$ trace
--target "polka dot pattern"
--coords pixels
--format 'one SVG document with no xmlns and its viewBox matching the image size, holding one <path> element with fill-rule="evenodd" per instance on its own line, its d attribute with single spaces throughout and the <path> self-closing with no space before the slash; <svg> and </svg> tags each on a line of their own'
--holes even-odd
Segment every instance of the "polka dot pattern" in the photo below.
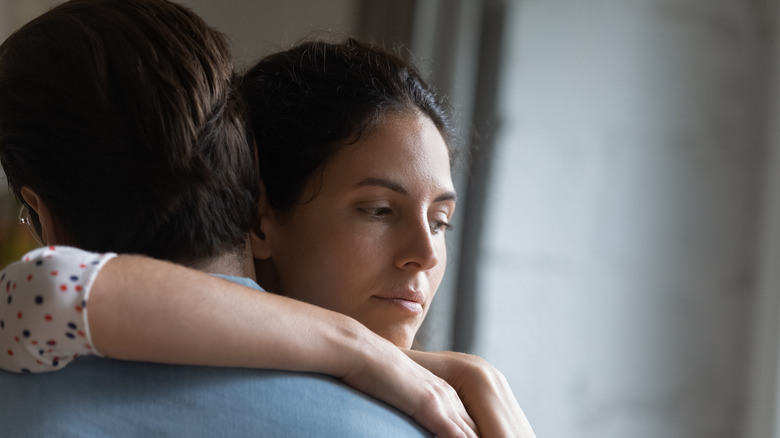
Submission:
<svg viewBox="0 0 780 438">
<path fill-rule="evenodd" d="M 86 316 L 86 309 L 90 287 L 105 262 L 113 258 L 116 254 L 99 254 L 68 247 L 49 247 L 34 250 L 0 272 L 0 294 L 6 296 L 0 303 L 0 352 L 0 369 L 21 373 L 31 373 L 51 371 L 64 367 L 76 357 L 98 353 L 91 344 Z"/>
</svg>

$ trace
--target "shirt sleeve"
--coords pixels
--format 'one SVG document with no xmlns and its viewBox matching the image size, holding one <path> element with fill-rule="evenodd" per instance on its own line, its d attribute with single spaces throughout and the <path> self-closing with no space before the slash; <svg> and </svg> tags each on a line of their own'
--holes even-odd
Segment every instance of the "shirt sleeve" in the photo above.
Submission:
<svg viewBox="0 0 780 438">
<path fill-rule="evenodd" d="M 90 290 L 97 275 L 106 262 L 117 255 L 113 253 L 98 254 L 69 247 L 55 246 L 33 250 L 0 272 L 0 369 L 13 372 L 44 372 L 58 370 L 80 355 L 101 354 L 93 347 L 87 319 L 87 307 Z"/>
</svg>

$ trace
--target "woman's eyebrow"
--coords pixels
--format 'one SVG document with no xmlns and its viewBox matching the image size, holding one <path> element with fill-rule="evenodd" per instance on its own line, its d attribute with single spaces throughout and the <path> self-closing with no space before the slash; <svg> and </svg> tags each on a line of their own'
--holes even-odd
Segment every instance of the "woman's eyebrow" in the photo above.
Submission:
<svg viewBox="0 0 780 438">
<path fill-rule="evenodd" d="M 359 187 L 364 186 L 377 186 L 389 189 L 400 194 L 407 195 L 409 192 L 403 185 L 395 181 L 383 178 L 367 177 L 355 185 Z M 433 201 L 436 202 L 457 201 L 457 194 L 453 191 L 447 191 L 437 196 Z"/>
<path fill-rule="evenodd" d="M 456 201 L 457 201 L 457 193 L 453 191 L 448 191 L 437 196 L 434 200 L 434 202 Z"/>
<path fill-rule="evenodd" d="M 405 195 L 409 193 L 405 187 L 399 183 L 391 180 L 382 178 L 368 177 L 361 181 L 357 185 L 358 187 L 363 186 L 378 186 L 383 187 L 398 193 Z"/>
</svg>

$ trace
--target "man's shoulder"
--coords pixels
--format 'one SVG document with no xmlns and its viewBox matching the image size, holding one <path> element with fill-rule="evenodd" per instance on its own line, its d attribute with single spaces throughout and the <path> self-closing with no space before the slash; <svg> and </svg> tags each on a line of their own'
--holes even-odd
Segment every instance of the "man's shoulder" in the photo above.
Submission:
<svg viewBox="0 0 780 438">
<path fill-rule="evenodd" d="M 54 436 L 105 437 L 253 436 L 259 431 L 268 436 L 372 436 L 376 437 L 430 436 L 407 416 L 385 404 L 352 389 L 335 379 L 324 375 L 281 371 L 170 365 L 129 362 L 87 356 L 58 372 L 34 375 L 0 372 L 0 384 L 5 396 L 0 398 L 0 423 L 8 436 Z"/>
</svg>

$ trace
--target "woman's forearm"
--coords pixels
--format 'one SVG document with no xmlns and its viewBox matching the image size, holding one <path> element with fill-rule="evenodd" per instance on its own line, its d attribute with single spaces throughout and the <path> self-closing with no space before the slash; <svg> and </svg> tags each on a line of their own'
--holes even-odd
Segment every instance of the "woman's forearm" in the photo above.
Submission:
<svg viewBox="0 0 780 438">
<path fill-rule="evenodd" d="M 351 350 L 361 334 L 360 326 L 342 315 L 276 295 L 257 291 L 208 274 L 170 263 L 137 256 L 120 256 L 107 263 L 94 283 L 89 300 L 89 323 L 95 347 L 103 354 L 118 359 L 203 365 L 286 369 L 297 371 L 314 371 L 342 377 L 347 366 L 347 358 L 338 354 Z"/>
</svg>

